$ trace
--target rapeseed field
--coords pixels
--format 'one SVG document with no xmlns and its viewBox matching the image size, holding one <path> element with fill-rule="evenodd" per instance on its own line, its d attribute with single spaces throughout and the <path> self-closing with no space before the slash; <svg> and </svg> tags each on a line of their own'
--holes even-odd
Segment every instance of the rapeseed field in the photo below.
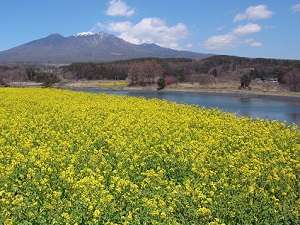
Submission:
<svg viewBox="0 0 300 225">
<path fill-rule="evenodd" d="M 162 101 L 138 98 L 80 93 L 65 90 L 37 89 L 19 89 L 1 88 L 0 93 L 0 224 L 104 224 L 108 225 L 125 224 L 192 224 L 196 225 L 205 224 L 215 225 L 224 224 L 300 224 L 299 176 L 300 166 L 300 134 L 299 127 L 276 122 L 238 118 L 232 114 Z"/>
</svg>

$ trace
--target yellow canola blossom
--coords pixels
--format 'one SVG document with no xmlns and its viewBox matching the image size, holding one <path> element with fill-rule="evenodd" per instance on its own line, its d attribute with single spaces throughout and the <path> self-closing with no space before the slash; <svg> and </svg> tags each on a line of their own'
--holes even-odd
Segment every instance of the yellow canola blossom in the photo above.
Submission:
<svg viewBox="0 0 300 225">
<path fill-rule="evenodd" d="M 1 88 L 0 93 L 0 224 L 166 224 L 300 224 L 299 194 L 300 148 L 300 134 L 299 127 L 279 122 L 238 118 L 232 114 L 158 100 L 148 100 L 138 98 L 80 93 L 65 90 L 43 89 L 25 89 Z"/>
</svg>

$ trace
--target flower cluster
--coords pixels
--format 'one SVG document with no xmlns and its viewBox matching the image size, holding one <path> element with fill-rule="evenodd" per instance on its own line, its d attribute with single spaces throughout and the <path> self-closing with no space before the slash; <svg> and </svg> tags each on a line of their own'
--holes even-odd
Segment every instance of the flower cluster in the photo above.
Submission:
<svg viewBox="0 0 300 225">
<path fill-rule="evenodd" d="M 4 89 L 0 90 L 0 224 L 185 224 L 299 224 L 299 174 L 300 134 L 299 127 L 276 122 L 238 118 L 231 114 L 158 100 L 148 100 L 138 98 L 80 93 L 63 90 L 39 89 Z"/>
</svg>

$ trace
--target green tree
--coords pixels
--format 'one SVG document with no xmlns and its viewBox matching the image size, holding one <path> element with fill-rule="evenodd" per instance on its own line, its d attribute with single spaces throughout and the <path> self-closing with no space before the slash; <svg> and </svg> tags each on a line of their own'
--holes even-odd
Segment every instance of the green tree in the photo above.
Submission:
<svg viewBox="0 0 300 225">
<path fill-rule="evenodd" d="M 162 77 L 160 77 L 157 82 L 158 87 L 157 90 L 161 90 L 165 88 L 166 84 L 165 79 Z"/>
<path fill-rule="evenodd" d="M 43 84 L 41 84 L 45 87 L 50 87 L 54 85 L 56 83 L 60 82 L 61 80 L 58 75 L 50 73 L 44 73 L 43 76 L 44 74 L 43 79 Z"/>
</svg>

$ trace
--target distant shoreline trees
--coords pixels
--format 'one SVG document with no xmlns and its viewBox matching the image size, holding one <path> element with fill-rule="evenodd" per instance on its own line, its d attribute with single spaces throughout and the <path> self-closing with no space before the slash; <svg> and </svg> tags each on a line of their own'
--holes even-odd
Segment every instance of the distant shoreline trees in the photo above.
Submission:
<svg viewBox="0 0 300 225">
<path fill-rule="evenodd" d="M 129 66 L 128 76 L 129 84 L 133 86 L 135 85 L 139 85 L 144 86 L 154 84 L 158 78 L 163 76 L 164 72 L 162 66 L 158 63 L 154 61 L 144 61 L 146 62 L 137 63 L 133 63 L 133 64 Z"/>
<path fill-rule="evenodd" d="M 27 77 L 29 81 L 33 81 L 35 82 L 42 83 L 42 86 L 46 87 L 50 87 L 57 83 L 61 81 L 61 79 L 58 74 L 56 74 L 52 71 L 42 70 L 38 68 L 31 67 L 27 67 L 26 70 Z"/>
<path fill-rule="evenodd" d="M 27 65 L 21 64 L 17 65 L 0 65 L 0 79 L 8 83 L 15 81 L 28 81 L 43 82 L 46 80 L 53 80 L 54 77 L 69 80 L 128 80 L 131 86 L 139 85 L 137 86 L 156 85 L 159 78 L 164 78 L 166 85 L 179 82 L 192 82 L 202 85 L 206 85 L 232 81 L 241 83 L 241 88 L 248 88 L 251 84 L 251 80 L 258 79 L 265 81 L 276 80 L 283 87 L 293 91 L 300 91 L 298 85 L 300 66 L 300 60 L 253 59 L 247 58 L 227 56 L 213 56 L 202 60 L 184 59 L 171 59 L 149 58 L 97 63 L 76 63 L 69 65 L 62 66 L 40 65 Z M 245 75 L 245 71 L 249 71 L 249 68 L 255 68 L 255 74 Z"/>
</svg>

